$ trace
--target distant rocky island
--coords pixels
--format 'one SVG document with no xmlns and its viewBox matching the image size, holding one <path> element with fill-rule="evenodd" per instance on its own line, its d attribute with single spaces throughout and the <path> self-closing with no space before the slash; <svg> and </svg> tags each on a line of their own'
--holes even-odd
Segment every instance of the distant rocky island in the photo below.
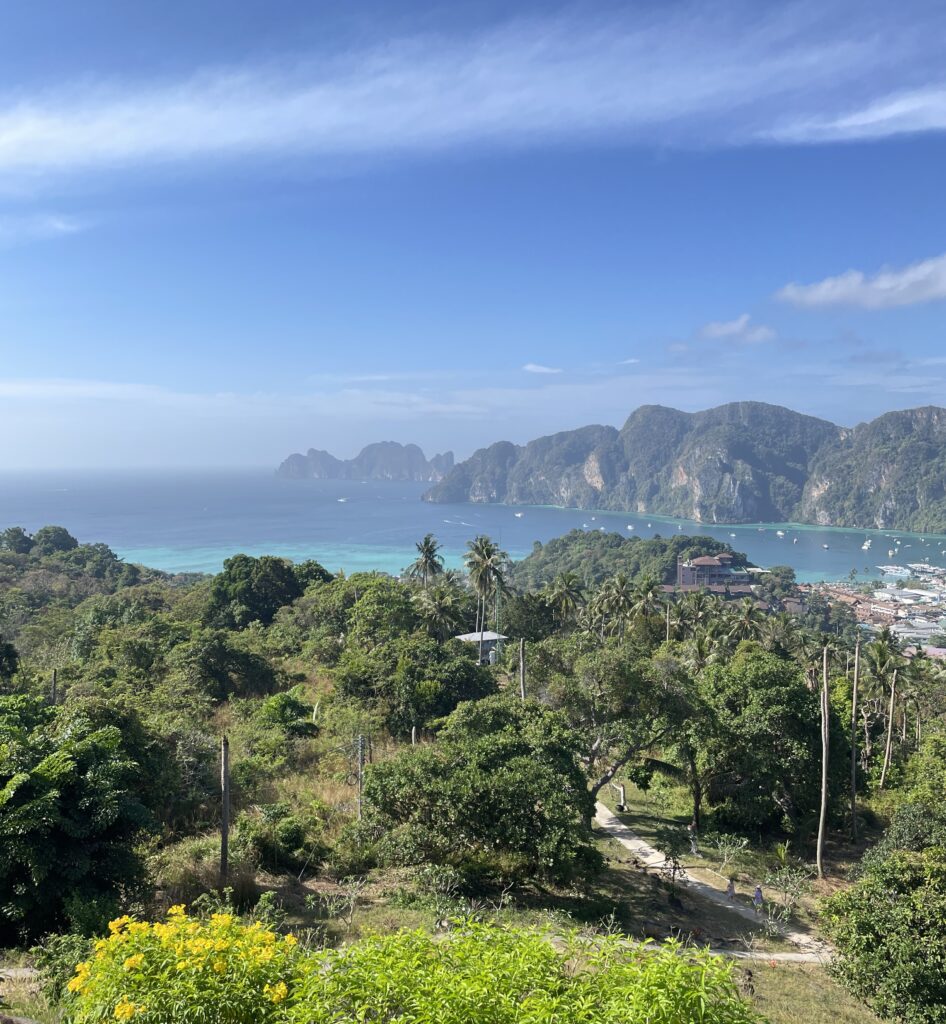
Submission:
<svg viewBox="0 0 946 1024">
<path fill-rule="evenodd" d="M 354 459 L 340 460 L 326 451 L 310 448 L 306 454 L 296 453 L 286 458 L 275 472 L 280 477 L 290 479 L 371 480 L 434 482 L 441 480 L 455 465 L 452 451 L 435 455 L 428 461 L 421 448 L 413 444 L 404 445 L 389 441 L 367 445 Z"/>
<path fill-rule="evenodd" d="M 424 495 L 427 501 L 541 504 L 664 515 L 714 523 L 795 522 L 847 527 L 946 532 L 946 408 L 926 407 L 889 413 L 850 429 L 763 402 L 738 402 L 691 414 L 653 404 L 634 410 L 622 428 L 589 426 L 536 439 L 523 446 L 501 441 L 460 462 Z"/>
</svg>

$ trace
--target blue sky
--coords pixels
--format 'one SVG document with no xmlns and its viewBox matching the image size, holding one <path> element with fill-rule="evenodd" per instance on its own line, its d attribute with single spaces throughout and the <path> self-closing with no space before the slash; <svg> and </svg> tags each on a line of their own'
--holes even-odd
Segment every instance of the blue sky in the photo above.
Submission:
<svg viewBox="0 0 946 1024">
<path fill-rule="evenodd" d="M 369 441 L 390 438 L 461 453 L 503 437 L 517 441 L 590 422 L 620 423 L 639 404 L 654 402 L 691 410 L 738 399 L 770 400 L 849 425 L 893 408 L 946 403 L 946 64 L 946 8 L 937 3 L 547 3 L 363 3 L 86 0 L 82 5 L 35 0 L 0 9 L 0 432 L 0 467 L 274 465 L 288 452 L 316 446 L 349 456 Z"/>
</svg>

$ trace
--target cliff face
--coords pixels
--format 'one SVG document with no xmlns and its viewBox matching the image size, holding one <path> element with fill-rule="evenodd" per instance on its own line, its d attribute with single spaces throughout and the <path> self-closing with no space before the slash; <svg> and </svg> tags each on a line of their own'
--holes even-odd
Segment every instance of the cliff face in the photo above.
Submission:
<svg viewBox="0 0 946 1024">
<path fill-rule="evenodd" d="M 425 495 L 426 500 L 547 504 L 662 514 L 708 522 L 800 521 L 843 526 L 946 530 L 946 410 L 930 408 L 888 414 L 851 430 L 777 406 L 749 402 L 734 403 L 694 414 L 648 405 L 633 412 L 620 431 L 604 426 L 591 426 L 538 439 L 522 447 L 501 441 L 459 464 Z"/>
<path fill-rule="evenodd" d="M 298 453 L 289 456 L 276 471 L 278 476 L 289 479 L 385 480 L 435 482 L 440 480 L 454 468 L 453 452 L 438 454 L 427 460 L 421 448 L 412 444 L 404 445 L 394 442 L 381 442 L 366 446 L 353 460 L 339 460 L 326 451 L 311 449 L 304 455 Z"/>
<path fill-rule="evenodd" d="M 946 530 L 946 410 L 934 406 L 889 413 L 844 433 L 838 446 L 823 453 L 815 463 L 799 506 L 799 511 L 806 521 L 829 524 L 939 532 Z"/>
</svg>

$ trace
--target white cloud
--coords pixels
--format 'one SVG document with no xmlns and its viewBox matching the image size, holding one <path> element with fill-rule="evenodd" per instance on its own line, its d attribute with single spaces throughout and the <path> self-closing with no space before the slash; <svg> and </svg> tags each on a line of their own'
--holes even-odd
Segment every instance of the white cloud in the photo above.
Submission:
<svg viewBox="0 0 946 1024">
<path fill-rule="evenodd" d="M 839 275 L 808 285 L 790 283 L 777 292 L 777 298 L 801 307 L 851 306 L 871 310 L 899 307 L 946 299 L 946 254 L 909 265 L 902 269 L 885 269 L 869 277 L 859 270 L 849 270 Z"/>
<path fill-rule="evenodd" d="M 304 153 L 325 156 L 428 151 L 470 144 L 518 146 L 582 140 L 594 136 L 664 145 L 849 138 L 856 127 L 857 137 L 888 134 L 892 124 L 912 123 L 915 130 L 941 130 L 942 96 L 934 89 L 910 94 L 908 77 L 940 75 L 940 46 L 946 14 L 931 5 L 922 18 L 904 19 L 892 7 L 866 11 L 852 0 L 758 6 L 739 0 L 711 4 L 692 1 L 681 5 L 635 6 L 612 20 L 560 17 L 513 21 L 487 32 L 407 38 L 357 52 L 229 68 L 200 68 L 178 79 L 85 80 L 0 97 L 0 171 L 67 171 L 179 161 Z M 816 129 L 797 129 L 821 117 Z"/>
<path fill-rule="evenodd" d="M 635 357 L 630 358 L 626 359 L 620 361 L 620 365 L 634 365 L 639 364 L 641 360 Z"/>
<path fill-rule="evenodd" d="M 39 214 L 0 216 L 0 247 L 7 247 L 29 242 L 58 238 L 75 234 L 85 229 L 85 224 L 73 218 L 54 214 Z"/>
<path fill-rule="evenodd" d="M 831 141 L 857 141 L 946 130 L 946 87 L 939 85 L 910 91 L 902 91 L 876 99 L 854 112 L 828 118 L 820 117 L 801 119 L 775 128 L 769 134 L 775 140 L 783 142 L 812 143 Z"/>
<path fill-rule="evenodd" d="M 560 374 L 563 372 L 561 368 L 551 367 L 530 362 L 522 366 L 523 371 L 535 374 Z"/>
<path fill-rule="evenodd" d="M 776 336 L 776 332 L 770 327 L 760 324 L 752 324 L 749 313 L 744 313 L 732 321 L 717 321 L 708 323 L 702 327 L 699 333 L 702 338 L 713 340 L 728 340 L 749 343 L 759 343 L 773 340 Z"/>
</svg>

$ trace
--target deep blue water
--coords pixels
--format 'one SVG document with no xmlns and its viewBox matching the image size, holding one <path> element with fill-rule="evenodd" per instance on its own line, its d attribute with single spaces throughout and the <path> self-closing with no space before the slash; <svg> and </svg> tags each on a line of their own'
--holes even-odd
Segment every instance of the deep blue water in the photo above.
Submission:
<svg viewBox="0 0 946 1024">
<path fill-rule="evenodd" d="M 217 571 L 226 557 L 238 552 L 318 559 L 330 569 L 399 571 L 414 558 L 414 543 L 429 531 L 442 542 L 449 565 L 459 565 L 467 541 L 480 532 L 489 534 L 516 558 L 527 555 L 535 540 L 546 541 L 573 528 L 606 529 L 628 535 L 707 534 L 728 542 L 759 565 L 791 564 L 801 580 L 841 579 L 856 567 L 861 576 L 877 577 L 876 564 L 929 561 L 935 565 L 946 565 L 946 538 L 785 525 L 719 527 L 651 516 L 542 507 L 427 504 L 419 500 L 425 484 L 279 480 L 269 470 L 221 472 L 79 473 L 74 471 L 0 475 L 0 527 L 19 524 L 32 531 L 48 522 L 65 526 L 83 542 L 103 541 L 127 560 L 173 571 Z M 871 551 L 860 550 L 867 536 L 874 537 Z"/>
</svg>

